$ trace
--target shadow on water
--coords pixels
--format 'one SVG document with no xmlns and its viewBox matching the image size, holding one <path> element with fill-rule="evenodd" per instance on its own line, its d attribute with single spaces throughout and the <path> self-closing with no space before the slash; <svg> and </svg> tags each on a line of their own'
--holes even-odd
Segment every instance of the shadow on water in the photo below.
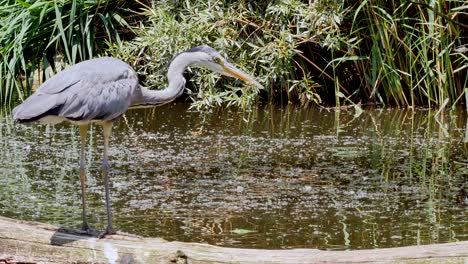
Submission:
<svg viewBox="0 0 468 264">
<path fill-rule="evenodd" d="M 468 240 L 468 217 L 466 209 L 468 202 L 468 125 L 466 112 L 444 113 L 437 117 L 429 110 L 368 109 L 357 118 L 354 113 L 290 107 L 261 106 L 250 112 L 239 112 L 233 109 L 220 109 L 208 114 L 201 114 L 189 111 L 184 103 L 152 109 L 132 110 L 115 125 L 110 148 L 112 198 L 115 226 L 123 231 L 145 236 L 162 237 L 169 240 L 204 242 L 226 246 L 261 248 L 291 248 L 300 247 L 334 249 L 378 248 Z M 8 110 L 0 112 L 0 215 L 22 219 L 45 222 L 68 227 L 80 227 L 81 207 L 78 170 L 79 141 L 77 128 L 66 123 L 54 126 L 13 124 Z M 102 144 L 100 126 L 94 126 L 90 132 L 87 155 L 89 223 L 94 227 L 103 229 L 106 222 L 103 180 L 99 175 Z"/>
</svg>

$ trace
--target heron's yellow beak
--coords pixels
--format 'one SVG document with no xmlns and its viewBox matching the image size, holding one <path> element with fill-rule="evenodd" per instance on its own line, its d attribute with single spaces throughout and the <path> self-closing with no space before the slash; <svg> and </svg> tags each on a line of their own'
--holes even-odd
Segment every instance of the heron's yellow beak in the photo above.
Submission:
<svg viewBox="0 0 468 264">
<path fill-rule="evenodd" d="M 244 81 L 261 89 L 265 88 L 257 81 L 252 77 L 246 73 L 227 62 L 225 62 L 222 66 L 223 72 L 224 74 Z"/>
</svg>

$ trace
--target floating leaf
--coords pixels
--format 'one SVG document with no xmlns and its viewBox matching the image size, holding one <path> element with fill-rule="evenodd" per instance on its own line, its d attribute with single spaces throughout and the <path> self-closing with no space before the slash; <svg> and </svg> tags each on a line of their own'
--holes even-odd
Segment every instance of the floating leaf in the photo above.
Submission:
<svg viewBox="0 0 468 264">
<path fill-rule="evenodd" d="M 357 104 L 353 106 L 355 107 L 354 108 L 355 112 L 354 117 L 358 118 L 356 117 L 358 117 L 364 112 L 362 108 Z"/>
<path fill-rule="evenodd" d="M 237 228 L 233 230 L 230 232 L 236 234 L 240 235 L 252 233 L 256 232 L 257 231 L 246 229 L 241 229 Z"/>
</svg>

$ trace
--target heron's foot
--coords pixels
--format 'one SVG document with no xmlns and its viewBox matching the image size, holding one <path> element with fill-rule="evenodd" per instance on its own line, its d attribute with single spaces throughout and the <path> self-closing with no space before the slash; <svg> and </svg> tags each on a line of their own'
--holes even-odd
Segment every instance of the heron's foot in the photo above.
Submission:
<svg viewBox="0 0 468 264">
<path fill-rule="evenodd" d="M 112 235 L 117 234 L 117 230 L 113 229 L 115 228 L 109 227 L 104 231 L 102 232 L 98 235 L 98 238 L 103 239 L 101 238 L 105 238 L 108 235 Z"/>
<path fill-rule="evenodd" d="M 90 230 L 90 228 L 88 224 L 86 223 L 88 222 L 83 222 L 81 230 L 88 232 L 86 231 Z"/>
<path fill-rule="evenodd" d="M 91 236 L 96 237 L 98 236 L 100 232 L 97 230 L 90 228 L 88 224 L 86 223 L 88 222 L 83 222 L 82 229 L 81 227 L 82 234 Z"/>
<path fill-rule="evenodd" d="M 84 234 L 92 237 L 97 237 L 99 236 L 101 232 L 98 230 L 87 227 L 85 228 L 83 228 L 82 231 Z"/>
</svg>

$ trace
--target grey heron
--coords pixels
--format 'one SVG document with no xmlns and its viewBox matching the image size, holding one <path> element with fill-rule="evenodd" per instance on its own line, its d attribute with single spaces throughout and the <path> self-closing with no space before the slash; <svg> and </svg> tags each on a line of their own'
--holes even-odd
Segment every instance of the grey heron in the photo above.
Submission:
<svg viewBox="0 0 468 264">
<path fill-rule="evenodd" d="M 45 123 L 55 123 L 67 121 L 78 125 L 81 143 L 80 164 L 80 173 L 82 208 L 82 229 L 91 235 L 94 231 L 89 227 L 86 218 L 86 200 L 85 147 L 88 127 L 90 123 L 100 123 L 103 129 L 104 146 L 102 162 L 102 172 L 105 182 L 105 195 L 107 215 L 107 227 L 102 235 L 116 234 L 112 224 L 112 217 L 110 201 L 109 180 L 108 144 L 113 122 L 123 115 L 131 107 L 149 107 L 162 105 L 172 101 L 183 93 L 186 81 L 183 75 L 184 71 L 191 65 L 201 66 L 222 74 L 240 79 L 252 85 L 262 88 L 262 85 L 247 74 L 237 68 L 230 63 L 214 49 L 208 46 L 198 46 L 175 55 L 168 65 L 168 87 L 161 90 L 150 90 L 140 85 L 135 71 L 126 63 L 116 58 L 106 57 L 87 60 L 74 65 L 60 72 L 43 83 L 38 90 L 13 110 L 13 119 L 20 123 L 38 121 Z"/>
</svg>

